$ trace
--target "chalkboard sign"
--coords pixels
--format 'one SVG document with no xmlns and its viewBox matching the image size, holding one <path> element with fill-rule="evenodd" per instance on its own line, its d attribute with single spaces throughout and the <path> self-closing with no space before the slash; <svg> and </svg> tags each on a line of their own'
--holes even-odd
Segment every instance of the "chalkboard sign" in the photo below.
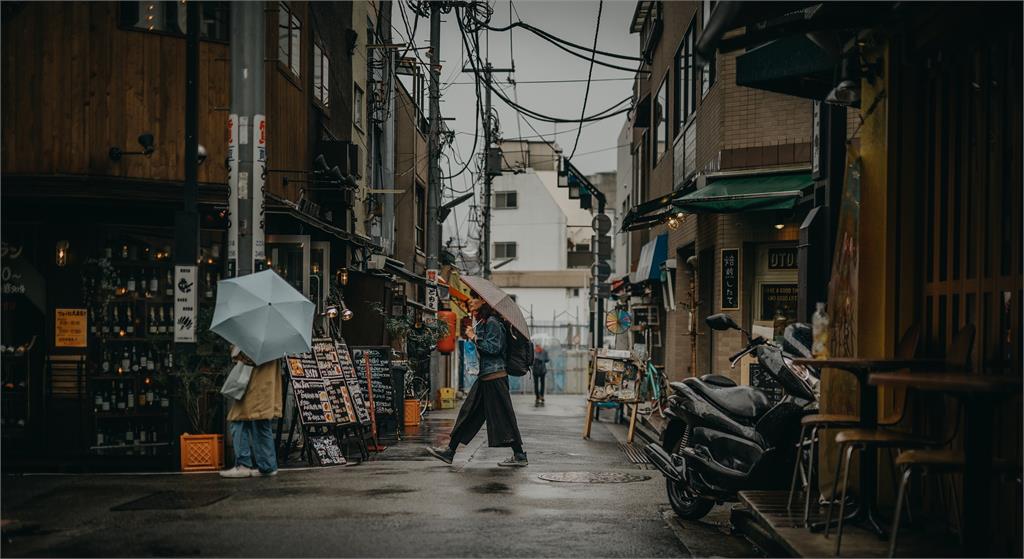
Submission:
<svg viewBox="0 0 1024 559">
<path fill-rule="evenodd" d="M 776 403 L 782 399 L 785 395 L 785 391 L 775 378 L 771 374 L 770 372 L 758 363 L 751 363 L 749 366 L 749 372 L 750 386 L 762 390 L 768 399 L 772 404 Z"/>
<path fill-rule="evenodd" d="M 336 423 L 343 425 L 356 422 L 358 416 L 353 399 L 349 393 L 349 387 L 344 378 L 339 355 L 333 340 L 326 338 L 314 339 L 312 345 L 313 355 L 317 363 L 319 373 L 324 383 L 331 404 L 335 411 Z"/>
<path fill-rule="evenodd" d="M 387 417 L 393 417 L 397 415 L 396 397 L 401 396 L 395 393 L 392 379 L 391 362 L 391 348 L 386 346 L 379 347 L 355 347 L 351 348 L 353 363 L 357 372 L 358 382 L 363 394 L 364 400 L 373 402 L 375 414 L 378 420 Z M 369 370 L 369 376 L 370 386 L 368 386 L 367 366 Z M 372 401 L 370 391 L 372 385 Z"/>
<path fill-rule="evenodd" d="M 368 409 L 368 404 L 360 387 L 359 376 L 354 365 L 348 348 L 343 340 L 335 340 L 334 343 L 341 373 L 341 377 L 347 388 L 347 392 L 351 400 L 359 423 L 365 425 L 370 425 L 371 420 Z"/>
<path fill-rule="evenodd" d="M 332 434 L 307 435 L 306 440 L 313 452 L 320 466 L 345 465 L 347 462 L 337 441 L 336 437 Z"/>
<path fill-rule="evenodd" d="M 735 310 L 739 308 L 740 287 L 739 286 L 739 249 L 723 249 L 721 252 L 721 310 Z"/>
</svg>

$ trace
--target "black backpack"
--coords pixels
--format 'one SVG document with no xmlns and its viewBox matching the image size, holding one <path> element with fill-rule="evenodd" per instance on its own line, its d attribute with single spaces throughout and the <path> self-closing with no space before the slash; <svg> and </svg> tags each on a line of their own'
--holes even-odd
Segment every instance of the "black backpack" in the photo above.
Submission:
<svg viewBox="0 0 1024 559">
<path fill-rule="evenodd" d="M 507 327 L 506 342 L 506 366 L 507 374 L 512 376 L 519 377 L 526 375 L 530 370 L 534 361 L 534 349 L 531 340 L 511 327 Z"/>
</svg>

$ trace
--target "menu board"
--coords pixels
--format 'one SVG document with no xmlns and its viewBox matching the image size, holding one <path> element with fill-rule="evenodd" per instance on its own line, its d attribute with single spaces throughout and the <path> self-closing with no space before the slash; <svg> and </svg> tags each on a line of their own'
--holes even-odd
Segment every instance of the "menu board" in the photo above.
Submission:
<svg viewBox="0 0 1024 559">
<path fill-rule="evenodd" d="M 336 415 L 335 408 L 332 404 L 324 381 L 321 377 L 315 358 L 309 353 L 287 356 L 287 362 L 292 390 L 299 413 L 300 420 L 303 425 L 332 424 L 336 422 Z"/>
<path fill-rule="evenodd" d="M 55 310 L 55 347 L 64 347 L 83 348 L 87 347 L 87 309 L 71 309 L 59 308 Z"/>
<path fill-rule="evenodd" d="M 372 387 L 372 399 L 375 414 L 378 420 L 385 417 L 393 417 L 397 415 L 396 397 L 391 374 L 391 348 L 386 346 L 379 347 L 355 347 L 351 348 L 353 364 L 357 373 L 358 381 L 365 400 L 370 401 Z M 367 373 L 369 367 L 369 380 Z"/>
<path fill-rule="evenodd" d="M 638 386 L 641 378 L 638 366 L 629 353 L 619 351 L 613 352 L 602 348 L 596 354 L 592 354 L 593 375 L 591 381 L 589 401 L 622 402 L 638 402 Z"/>
<path fill-rule="evenodd" d="M 345 465 L 347 462 L 339 445 L 335 436 L 331 434 L 326 434 L 322 435 L 307 435 L 306 440 L 310 446 L 320 466 Z"/>
<path fill-rule="evenodd" d="M 335 412 L 337 424 L 348 424 L 356 421 L 357 415 L 354 402 L 350 394 L 350 389 L 343 376 L 339 355 L 333 340 L 326 338 L 313 340 L 312 346 L 313 356 L 317 363 L 319 374 L 323 381 L 330 402 Z"/>
<path fill-rule="evenodd" d="M 368 408 L 368 404 L 360 387 L 359 378 L 352 360 L 348 347 L 343 340 L 335 340 L 334 344 L 338 358 L 341 375 L 348 389 L 347 391 L 351 399 L 358 422 L 364 425 L 369 425 L 371 421 Z"/>
</svg>

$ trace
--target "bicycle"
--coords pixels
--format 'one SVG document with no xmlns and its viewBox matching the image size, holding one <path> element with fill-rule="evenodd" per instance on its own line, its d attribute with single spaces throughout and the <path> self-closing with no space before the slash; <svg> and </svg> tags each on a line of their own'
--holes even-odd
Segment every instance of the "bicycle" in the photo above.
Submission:
<svg viewBox="0 0 1024 559">
<path fill-rule="evenodd" d="M 648 359 L 644 359 L 644 366 L 645 370 L 641 388 L 642 399 L 649 402 L 653 413 L 657 412 L 660 417 L 665 418 L 664 409 L 668 394 L 668 389 L 667 380 L 663 372 L 664 366 L 658 366 Z"/>
<path fill-rule="evenodd" d="M 414 368 L 406 364 L 405 368 L 404 383 L 405 398 L 418 400 L 420 404 L 420 418 L 422 419 L 425 412 L 432 408 L 433 402 L 430 393 L 430 389 L 429 382 L 417 374 Z"/>
</svg>

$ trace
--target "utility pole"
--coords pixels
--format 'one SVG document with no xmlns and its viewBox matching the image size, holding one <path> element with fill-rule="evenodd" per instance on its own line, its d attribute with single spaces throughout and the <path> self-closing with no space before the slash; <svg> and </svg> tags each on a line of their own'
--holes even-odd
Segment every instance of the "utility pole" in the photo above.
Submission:
<svg viewBox="0 0 1024 559">
<path fill-rule="evenodd" d="M 430 32 L 429 102 L 429 128 L 428 151 L 429 166 L 427 210 L 428 219 L 427 228 L 427 268 L 436 270 L 440 268 L 439 256 L 440 252 L 441 225 L 439 212 L 441 195 L 440 154 L 440 119 L 439 96 L 440 61 L 440 11 L 442 6 L 438 3 L 431 3 Z"/>
<path fill-rule="evenodd" d="M 486 60 L 484 67 L 477 71 L 473 69 L 464 69 L 463 72 L 473 72 L 478 80 L 482 77 L 485 89 L 483 122 L 484 134 L 484 162 L 483 227 L 481 259 L 482 273 L 483 278 L 490 278 L 491 272 L 491 199 L 492 177 L 502 175 L 500 153 L 491 148 L 493 142 L 491 124 L 491 81 L 493 73 L 513 73 L 515 68 L 495 68 Z"/>
<path fill-rule="evenodd" d="M 174 260 L 175 312 L 174 342 L 178 349 L 191 353 L 195 351 L 196 329 L 198 314 L 196 292 L 198 288 L 196 284 L 199 239 L 198 198 L 198 155 L 199 45 L 200 16 L 198 3 L 192 2 L 186 6 L 186 51 L 185 68 L 186 72 L 185 115 L 183 207 L 175 214 L 175 256 Z"/>
<path fill-rule="evenodd" d="M 231 92 L 229 131 L 228 179 L 230 192 L 229 211 L 228 276 L 241 276 L 263 269 L 265 260 L 264 238 L 263 189 L 266 167 L 266 132 L 264 74 L 265 16 L 263 3 L 239 2 L 231 8 L 231 44 L 230 48 Z"/>
</svg>

